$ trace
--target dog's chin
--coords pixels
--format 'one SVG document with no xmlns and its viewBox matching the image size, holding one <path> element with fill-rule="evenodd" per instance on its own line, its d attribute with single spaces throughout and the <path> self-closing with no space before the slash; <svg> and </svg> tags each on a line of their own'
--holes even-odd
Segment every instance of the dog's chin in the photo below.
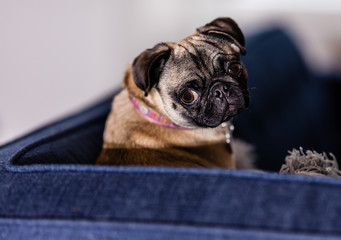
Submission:
<svg viewBox="0 0 341 240">
<path fill-rule="evenodd" d="M 213 128 L 217 127 L 223 123 L 228 121 L 232 119 L 234 117 L 232 116 L 227 116 L 229 117 L 219 118 L 200 118 L 194 121 L 197 126 L 201 128 Z"/>
<path fill-rule="evenodd" d="M 227 122 L 231 120 L 237 115 L 245 109 L 243 108 L 239 108 L 234 106 L 230 106 L 229 110 L 223 113 L 218 114 L 220 113 L 215 114 L 200 116 L 196 117 L 193 121 L 198 127 L 205 128 L 213 128 L 217 127 L 223 123 Z"/>
<path fill-rule="evenodd" d="M 233 115 L 228 114 L 225 116 L 217 117 L 197 117 L 193 119 L 193 118 L 188 117 L 186 121 L 182 121 L 181 123 L 174 121 L 174 123 L 182 127 L 189 128 L 189 129 L 204 128 L 215 128 L 222 124 L 223 123 L 227 122 L 233 119 L 237 114 L 233 114 Z"/>
</svg>

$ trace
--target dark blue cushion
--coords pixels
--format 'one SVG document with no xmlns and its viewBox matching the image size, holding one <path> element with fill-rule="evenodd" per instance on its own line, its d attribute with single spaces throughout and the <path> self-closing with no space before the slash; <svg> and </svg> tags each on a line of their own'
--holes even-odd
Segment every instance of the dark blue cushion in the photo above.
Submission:
<svg viewBox="0 0 341 240">
<path fill-rule="evenodd" d="M 279 170 L 289 150 L 301 147 L 322 152 L 331 152 L 341 159 L 340 123 L 337 119 L 335 114 L 339 111 L 335 103 L 340 102 L 340 90 L 341 76 L 317 76 L 306 66 L 299 52 L 289 37 L 282 30 L 275 30 L 251 37 L 247 41 L 248 54 L 243 60 L 248 68 L 251 99 L 250 108 L 235 119 L 236 136 L 245 140 L 255 146 L 258 157 L 257 166 L 262 169 L 275 171 Z"/>
<path fill-rule="evenodd" d="M 266 172 L 262 173 L 245 171 L 210 169 L 99 166 L 92 165 L 100 151 L 105 120 L 110 110 L 112 95 L 109 98 L 84 111 L 40 129 L 26 136 L 0 148 L 0 239 L 219 239 L 341 239 L 341 223 L 339 219 L 341 211 L 341 181 L 337 179 L 307 177 Z M 276 129 L 282 122 L 291 123 L 291 127 L 307 125 L 306 128 L 313 127 L 312 118 L 308 121 L 302 121 L 294 114 L 303 114 L 296 105 L 303 106 L 308 103 L 317 104 L 316 109 L 321 109 L 320 104 L 330 100 L 309 73 L 292 42 L 283 32 L 277 30 L 265 33 L 249 39 L 249 58 L 244 59 L 249 69 L 251 88 L 256 87 L 252 92 L 252 106 L 248 112 L 236 119 L 237 133 L 263 149 L 260 154 L 265 148 L 261 145 L 265 142 L 269 151 L 279 151 L 276 142 L 270 142 L 277 138 L 280 144 L 305 138 L 306 131 L 297 130 L 297 139 L 293 130 L 291 138 L 287 138 L 285 129 L 287 125 L 281 125 L 282 129 Z M 278 166 L 284 160 L 279 158 L 265 158 L 261 155 L 260 163 L 266 169 L 274 163 Z M 303 112 L 305 116 L 322 117 L 310 106 Z M 316 92 L 321 94 L 321 101 L 309 98 Z M 282 112 L 289 112 L 295 116 L 293 121 Z M 311 90 L 306 93 L 299 93 L 308 85 Z M 264 68 L 269 64 L 271 71 L 264 73 Z M 288 89 L 287 80 L 293 86 L 294 90 Z M 284 99 L 289 93 L 291 98 Z"/>
<path fill-rule="evenodd" d="M 37 137 L 32 141 L 21 149 L 20 154 L 12 159 L 12 164 L 17 165 L 48 164 L 94 164 L 95 160 L 101 151 L 103 140 L 104 124 L 111 107 L 112 97 L 111 95 L 110 97 L 94 107 L 91 107 L 85 111 L 75 115 L 43 130 L 40 130 L 38 135 L 43 137 Z"/>
</svg>

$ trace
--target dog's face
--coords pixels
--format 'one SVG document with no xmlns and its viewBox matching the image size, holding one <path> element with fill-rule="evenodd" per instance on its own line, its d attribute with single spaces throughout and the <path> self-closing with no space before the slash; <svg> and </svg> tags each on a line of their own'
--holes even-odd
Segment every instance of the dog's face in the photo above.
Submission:
<svg viewBox="0 0 341 240">
<path fill-rule="evenodd" d="M 249 95 L 247 87 L 247 74 L 245 66 L 240 62 L 240 54 L 245 54 L 244 42 L 244 36 L 235 22 L 229 18 L 219 18 L 199 29 L 196 33 L 177 43 L 160 43 L 153 48 L 147 50 L 137 57 L 133 63 L 133 77 L 136 84 L 146 95 L 154 88 L 160 96 L 162 106 L 169 118 L 177 125 L 190 128 L 205 127 L 215 127 L 229 120 L 247 107 L 249 103 Z"/>
</svg>

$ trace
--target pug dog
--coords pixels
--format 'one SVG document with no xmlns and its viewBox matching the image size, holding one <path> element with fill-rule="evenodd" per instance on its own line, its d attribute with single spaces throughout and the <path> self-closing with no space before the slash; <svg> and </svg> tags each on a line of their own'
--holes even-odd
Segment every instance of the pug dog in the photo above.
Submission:
<svg viewBox="0 0 341 240">
<path fill-rule="evenodd" d="M 95 163 L 102 165 L 134 165 L 219 168 L 236 168 L 237 164 L 232 153 L 229 125 L 232 119 L 249 106 L 249 94 L 247 86 L 247 71 L 240 59 L 240 55 L 246 55 L 244 34 L 232 18 L 218 18 L 197 29 L 195 33 L 178 42 L 164 42 L 142 52 L 133 62 L 126 71 L 123 83 L 124 89 L 114 98 L 111 111 L 106 122 L 102 152 Z"/>
</svg>

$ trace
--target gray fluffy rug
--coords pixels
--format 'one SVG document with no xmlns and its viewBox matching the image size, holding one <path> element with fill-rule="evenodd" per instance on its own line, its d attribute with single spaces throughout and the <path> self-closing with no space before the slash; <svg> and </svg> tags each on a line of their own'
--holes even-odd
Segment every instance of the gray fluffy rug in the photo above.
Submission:
<svg viewBox="0 0 341 240">
<path fill-rule="evenodd" d="M 337 177 L 341 177 L 341 171 L 339 170 L 337 161 L 334 155 L 330 153 L 331 159 L 328 158 L 327 154 L 323 153 L 319 153 L 315 151 L 308 150 L 304 152 L 302 148 L 298 149 L 300 150 L 293 149 L 285 159 L 285 164 L 283 164 L 280 170 L 280 173 L 297 174 L 305 175 L 310 176 L 322 176 Z"/>
</svg>

